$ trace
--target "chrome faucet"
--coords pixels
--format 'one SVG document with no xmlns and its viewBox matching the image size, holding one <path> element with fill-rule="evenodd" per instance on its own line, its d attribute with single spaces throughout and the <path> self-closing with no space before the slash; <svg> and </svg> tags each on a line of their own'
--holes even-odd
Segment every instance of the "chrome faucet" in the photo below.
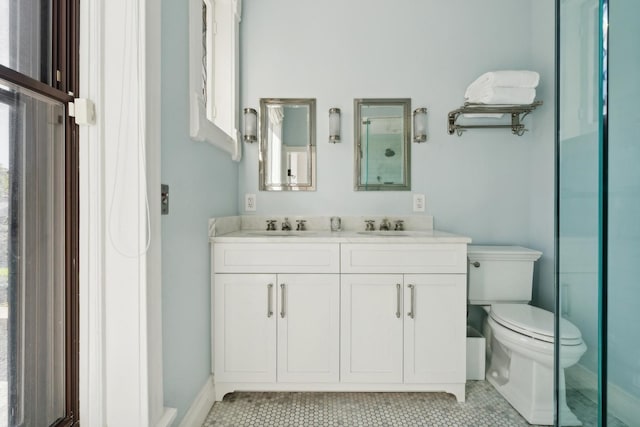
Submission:
<svg viewBox="0 0 640 427">
<path fill-rule="evenodd" d="M 395 223 L 395 230 L 398 231 L 404 231 L 404 221 L 402 220 L 396 220 Z"/>
<path fill-rule="evenodd" d="M 275 231 L 276 229 L 276 220 L 271 219 L 266 221 L 267 225 L 266 231 Z"/>
<path fill-rule="evenodd" d="M 375 221 L 373 220 L 365 220 L 366 225 L 365 226 L 365 231 L 374 231 L 375 229 Z"/>
<path fill-rule="evenodd" d="M 291 229 L 291 225 L 288 219 L 288 218 L 284 217 L 284 223 L 283 221 L 281 229 L 284 231 L 290 231 Z"/>
<path fill-rule="evenodd" d="M 296 220 L 297 225 L 296 228 L 297 231 L 306 231 L 306 225 L 305 227 L 306 220 Z"/>
<path fill-rule="evenodd" d="M 386 231 L 390 230 L 390 223 L 388 219 L 386 218 L 384 218 L 381 223 L 380 226 L 380 230 Z"/>
</svg>

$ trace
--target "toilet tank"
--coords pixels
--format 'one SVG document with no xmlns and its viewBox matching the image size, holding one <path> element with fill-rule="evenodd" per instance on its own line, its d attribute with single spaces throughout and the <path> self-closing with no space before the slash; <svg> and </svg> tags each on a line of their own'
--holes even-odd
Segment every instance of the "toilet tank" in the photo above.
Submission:
<svg viewBox="0 0 640 427">
<path fill-rule="evenodd" d="M 534 262 L 543 254 L 539 251 L 517 246 L 489 246 L 469 245 L 467 253 L 469 262 L 468 279 L 468 295 L 469 303 L 476 305 L 488 305 L 496 303 L 528 303 L 531 299 Z"/>
</svg>

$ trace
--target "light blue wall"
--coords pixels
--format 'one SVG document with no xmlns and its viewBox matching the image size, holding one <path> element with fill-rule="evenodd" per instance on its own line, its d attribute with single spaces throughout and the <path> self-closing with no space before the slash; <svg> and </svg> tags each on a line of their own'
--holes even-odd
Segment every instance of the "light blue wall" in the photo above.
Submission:
<svg viewBox="0 0 640 427">
<path fill-rule="evenodd" d="M 255 108 L 263 97 L 316 97 L 318 106 L 317 123 L 317 191 L 306 193 L 258 192 L 258 144 L 246 146 L 239 174 L 239 192 L 257 194 L 257 214 L 341 215 L 376 214 L 411 215 L 412 193 L 425 193 L 427 214 L 434 215 L 436 228 L 471 236 L 475 243 L 501 243 L 525 245 L 545 252 L 534 297 L 547 308 L 551 308 L 553 299 L 554 137 L 554 2 L 550 0 L 433 1 L 415 0 L 398 3 L 384 0 L 365 0 L 306 2 L 295 0 L 244 0 L 241 30 L 241 106 Z M 412 97 L 412 107 L 427 107 L 429 141 L 424 144 L 412 144 L 412 192 L 353 192 L 353 98 Z M 532 69 L 541 72 L 540 97 L 546 104 L 525 120 L 532 131 L 517 138 L 504 130 L 469 131 L 462 138 L 446 134 L 446 113 L 462 105 L 465 87 L 485 70 L 504 69 Z M 337 106 L 342 109 L 342 143 L 328 144 L 328 109 Z"/>
<path fill-rule="evenodd" d="M 210 325 L 210 268 L 207 224 L 210 217 L 236 214 L 238 194 L 237 176 L 238 166 L 231 160 L 229 155 L 206 143 L 190 141 L 188 132 L 188 2 L 181 0 L 162 0 L 162 182 L 170 185 L 170 215 L 162 217 L 163 364 L 165 406 L 178 408 L 177 425 L 211 374 Z"/>
<path fill-rule="evenodd" d="M 541 251 L 543 255 L 536 264 L 536 284 L 533 297 L 534 304 L 549 310 L 554 310 L 555 298 L 554 276 L 556 259 L 554 238 L 555 212 L 555 184 L 554 167 L 556 156 L 555 101 L 556 95 L 554 74 L 556 69 L 555 50 L 555 32 L 553 28 L 555 20 L 554 2 L 550 0 L 532 2 L 531 19 L 531 54 L 532 62 L 541 74 L 541 82 L 537 90 L 538 98 L 544 100 L 545 106 L 534 112 L 537 125 L 530 129 L 535 142 L 529 145 L 530 153 L 529 161 L 531 166 L 529 172 L 529 245 Z"/>
</svg>

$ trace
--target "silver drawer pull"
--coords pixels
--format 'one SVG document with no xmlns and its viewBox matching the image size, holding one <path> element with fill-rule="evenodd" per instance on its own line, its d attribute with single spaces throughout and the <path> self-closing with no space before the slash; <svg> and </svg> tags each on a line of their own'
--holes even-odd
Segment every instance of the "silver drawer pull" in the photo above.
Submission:
<svg viewBox="0 0 640 427">
<path fill-rule="evenodd" d="M 476 261 L 472 263 L 471 263 L 475 268 L 479 268 L 481 264 L 479 263 L 481 262 Z"/>
<path fill-rule="evenodd" d="M 396 285 L 397 289 L 397 297 L 396 316 L 398 318 L 402 317 L 401 316 L 400 310 L 401 310 L 400 304 L 401 294 L 401 284 L 398 284 Z"/>
<path fill-rule="evenodd" d="M 415 286 L 409 283 L 408 287 L 410 290 L 410 310 L 408 314 L 408 316 L 412 318 L 412 319 L 415 318 Z"/>
<path fill-rule="evenodd" d="M 273 304 L 273 284 L 268 284 L 268 301 L 267 316 L 268 318 L 272 317 L 273 313 L 273 308 L 272 310 Z"/>
<path fill-rule="evenodd" d="M 281 318 L 284 318 L 286 313 L 285 312 L 285 285 L 283 282 L 281 285 L 280 283 L 281 291 L 281 309 L 280 314 Z"/>
</svg>

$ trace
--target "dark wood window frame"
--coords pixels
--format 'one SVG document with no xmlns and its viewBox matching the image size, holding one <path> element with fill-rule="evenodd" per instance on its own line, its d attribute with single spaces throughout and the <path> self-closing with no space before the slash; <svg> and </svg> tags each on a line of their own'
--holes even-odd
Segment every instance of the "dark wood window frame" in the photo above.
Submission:
<svg viewBox="0 0 640 427">
<path fill-rule="evenodd" d="M 79 153 L 78 128 L 73 119 L 65 108 L 65 273 L 65 302 L 66 306 L 65 321 L 66 325 L 65 338 L 65 416 L 52 425 L 55 427 L 79 426 L 79 420 L 79 233 Z M 79 0 L 53 0 L 52 5 L 52 43 L 51 79 L 52 85 L 48 85 L 0 64 L 0 78 L 66 104 L 78 96 L 79 82 Z"/>
</svg>

